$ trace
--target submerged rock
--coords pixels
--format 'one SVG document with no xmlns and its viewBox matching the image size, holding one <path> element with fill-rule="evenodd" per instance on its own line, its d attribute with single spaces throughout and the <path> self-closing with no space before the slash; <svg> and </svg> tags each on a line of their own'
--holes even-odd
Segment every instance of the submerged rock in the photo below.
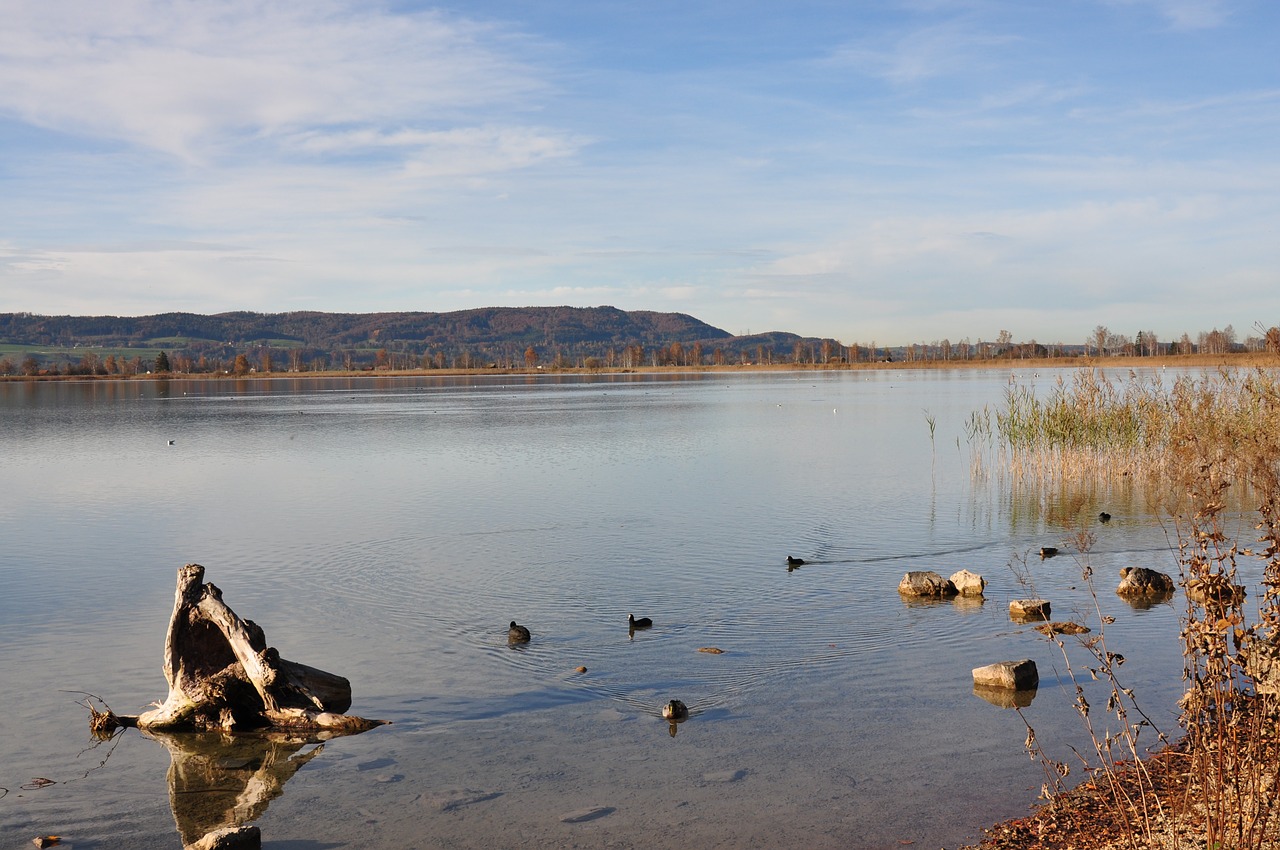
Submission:
<svg viewBox="0 0 1280 850">
<path fill-rule="evenodd" d="M 440 789 L 424 792 L 421 798 L 424 804 L 438 808 L 441 812 L 454 811 L 472 805 L 492 800 L 502 796 L 502 792 L 492 792 L 470 789 L 455 789 Z"/>
<path fill-rule="evenodd" d="M 703 781 L 709 783 L 729 783 L 737 781 L 746 776 L 746 770 L 742 769 L 736 769 L 704 773 L 702 777 Z"/>
<path fill-rule="evenodd" d="M 579 823 L 596 819 L 610 814 L 615 811 L 615 807 L 602 807 L 598 806 L 589 808 L 578 810 L 561 815 L 559 820 L 564 823 Z"/>
<path fill-rule="evenodd" d="M 1063 634 L 1074 635 L 1089 633 L 1090 628 L 1081 624 L 1067 621 L 1056 621 L 1039 624 L 1034 627 L 1037 631 L 1047 635 Z"/>
<path fill-rule="evenodd" d="M 1021 600 L 1012 600 L 1009 606 L 1011 618 L 1016 621 L 1047 620 L 1050 614 L 1050 602 L 1043 599 L 1023 599 Z"/>
</svg>

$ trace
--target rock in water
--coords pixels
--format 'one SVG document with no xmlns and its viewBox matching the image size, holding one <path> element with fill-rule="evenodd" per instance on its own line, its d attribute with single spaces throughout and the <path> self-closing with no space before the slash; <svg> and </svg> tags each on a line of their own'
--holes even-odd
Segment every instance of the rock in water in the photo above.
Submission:
<svg viewBox="0 0 1280 850">
<path fill-rule="evenodd" d="M 1011 618 L 1016 621 L 1039 620 L 1048 620 L 1050 613 L 1050 602 L 1042 599 L 1024 599 L 1020 600 L 1012 600 L 1009 606 Z"/>
<path fill-rule="evenodd" d="M 956 586 L 950 581 L 941 577 L 938 573 L 931 571 L 910 571 L 905 574 L 898 587 L 898 592 L 904 596 L 919 597 L 942 597 L 953 596 L 957 594 Z"/>
<path fill-rule="evenodd" d="M 982 596 L 987 582 L 981 575 L 975 574 L 966 569 L 962 569 L 951 576 L 949 580 L 961 596 Z"/>
<path fill-rule="evenodd" d="M 1127 567 L 1120 570 L 1121 581 L 1116 590 L 1117 594 L 1123 596 L 1156 596 L 1172 594 L 1176 585 L 1172 578 L 1166 574 L 1151 569 L 1139 567 Z"/>
<path fill-rule="evenodd" d="M 1034 661 L 1029 659 L 1017 661 L 1004 661 L 973 669 L 972 674 L 975 685 L 1006 688 L 1016 690 L 1030 689 L 1038 686 L 1038 671 Z"/>
</svg>

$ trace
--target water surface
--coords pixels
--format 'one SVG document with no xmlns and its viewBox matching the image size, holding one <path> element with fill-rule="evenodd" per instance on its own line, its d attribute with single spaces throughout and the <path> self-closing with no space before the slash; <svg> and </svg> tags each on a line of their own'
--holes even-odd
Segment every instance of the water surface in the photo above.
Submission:
<svg viewBox="0 0 1280 850">
<path fill-rule="evenodd" d="M 1038 593 L 1052 600 L 1055 617 L 1097 616 L 1076 557 L 1034 558 L 1041 546 L 1071 547 L 1071 522 L 1109 510 L 1091 553 L 1111 645 L 1130 659 L 1124 673 L 1153 717 L 1171 730 L 1181 670 L 1176 644 L 1180 603 L 1135 610 L 1112 594 L 1119 567 L 1141 565 L 1177 573 L 1163 523 L 1127 482 L 1100 482 L 1086 493 L 1043 493 L 1010 485 L 990 460 L 977 470 L 963 427 L 972 411 L 999 401 L 1011 374 L 998 370 L 801 373 L 0 384 L 0 729 L 0 832 L 13 844 L 53 832 L 77 847 L 181 847 L 167 795 L 168 750 L 133 731 L 91 750 L 79 690 L 103 697 L 117 713 L 135 713 L 166 694 L 159 664 L 178 566 L 198 561 L 235 611 L 258 622 L 284 657 L 348 676 L 356 698 L 351 712 L 393 724 L 324 745 L 258 819 L 267 847 L 836 847 L 959 846 L 1033 802 L 1044 776 L 1022 750 L 1024 719 L 973 695 L 970 668 L 1004 659 L 1036 659 L 1042 684 L 1025 717 L 1060 758 L 1082 739 L 1059 649 L 1008 617 L 1008 600 Z M 906 570 L 965 568 L 989 579 L 985 603 L 906 604 L 895 589 Z M 694 715 L 672 737 L 658 710 L 671 697 L 685 700 Z M 509 648 L 505 628 L 513 618 L 533 629 L 531 644 Z M 654 628 L 628 635 L 627 613 L 654 618 Z M 1023 566 L 1034 588 L 1019 584 L 1012 566 Z M 789 572 L 788 554 L 809 562 Z M 38 776 L 57 784 L 24 789 Z"/>
</svg>

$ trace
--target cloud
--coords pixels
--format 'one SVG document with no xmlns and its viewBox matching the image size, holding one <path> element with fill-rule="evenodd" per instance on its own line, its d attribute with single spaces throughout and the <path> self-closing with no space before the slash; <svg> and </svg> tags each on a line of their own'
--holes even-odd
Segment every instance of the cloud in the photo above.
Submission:
<svg viewBox="0 0 1280 850">
<path fill-rule="evenodd" d="M 377 5 L 331 0 L 121 0 L 107 4 L 17 0 L 6 5 L 6 26 L 0 30 L 0 111 L 42 128 L 114 140 L 196 162 L 220 156 L 233 149 L 317 128 L 374 127 L 409 121 L 425 125 L 474 113 L 478 106 L 515 103 L 544 87 L 529 65 L 513 58 L 518 38 L 500 28 L 429 12 L 392 15 Z"/>
<path fill-rule="evenodd" d="M 1214 28 L 1224 24 L 1229 15 L 1225 0 L 1109 0 L 1120 5 L 1135 5 L 1148 7 L 1166 19 L 1171 29 L 1185 31 Z"/>
<path fill-rule="evenodd" d="M 896 86 L 906 86 L 949 75 L 971 72 L 974 68 L 989 65 L 987 56 L 992 50 L 1019 41 L 1017 37 L 976 31 L 962 22 L 948 21 L 880 39 L 866 39 L 844 44 L 831 53 L 825 64 L 851 67 L 887 81 Z"/>
</svg>

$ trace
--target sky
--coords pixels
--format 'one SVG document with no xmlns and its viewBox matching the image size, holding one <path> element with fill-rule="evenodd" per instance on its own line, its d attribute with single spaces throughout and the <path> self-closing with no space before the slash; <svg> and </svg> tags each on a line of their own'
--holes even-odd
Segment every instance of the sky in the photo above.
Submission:
<svg viewBox="0 0 1280 850">
<path fill-rule="evenodd" d="M 870 344 L 996 339 L 1004 329 L 1017 341 L 1084 343 L 1099 325 L 1129 337 L 1152 331 L 1163 341 L 1231 325 L 1240 339 L 1280 322 L 1280 3 L 1270 0 L 452 0 L 0 0 L 0 311 L 60 315 L 316 311 L 445 311 L 494 306 L 599 306 L 687 313 L 737 335 L 777 330 Z"/>
</svg>

